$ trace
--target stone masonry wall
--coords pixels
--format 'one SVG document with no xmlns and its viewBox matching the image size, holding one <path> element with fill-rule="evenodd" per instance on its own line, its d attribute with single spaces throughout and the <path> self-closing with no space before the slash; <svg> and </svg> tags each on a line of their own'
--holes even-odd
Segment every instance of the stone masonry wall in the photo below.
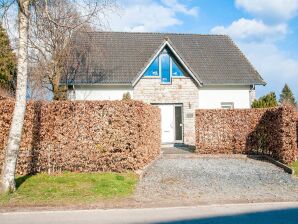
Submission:
<svg viewBox="0 0 298 224">
<path fill-rule="evenodd" d="M 195 145 L 195 111 L 198 107 L 198 88 L 194 81 L 190 77 L 176 78 L 172 78 L 172 84 L 169 85 L 165 84 L 161 84 L 160 78 L 145 78 L 143 77 L 137 84 L 134 89 L 133 94 L 133 98 L 136 100 L 141 100 L 147 103 L 170 104 L 183 104 L 183 121 L 184 125 L 183 129 L 184 143 L 188 145 Z"/>
</svg>

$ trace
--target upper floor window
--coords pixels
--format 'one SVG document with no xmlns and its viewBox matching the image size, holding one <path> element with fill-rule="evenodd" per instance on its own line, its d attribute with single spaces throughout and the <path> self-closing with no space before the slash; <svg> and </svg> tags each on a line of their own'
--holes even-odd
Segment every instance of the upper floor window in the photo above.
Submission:
<svg viewBox="0 0 298 224">
<path fill-rule="evenodd" d="M 177 77 L 181 76 L 185 76 L 184 75 L 181 69 L 180 68 L 177 64 L 175 60 L 173 58 L 172 60 L 172 76 L 177 76 Z"/>
<path fill-rule="evenodd" d="M 144 75 L 148 77 L 153 76 L 159 76 L 159 61 L 158 56 L 152 63 L 147 70 Z"/>
<path fill-rule="evenodd" d="M 234 103 L 232 102 L 222 102 L 221 104 L 221 108 L 224 109 L 234 109 Z"/>
<path fill-rule="evenodd" d="M 171 59 L 168 53 L 165 52 L 160 55 L 161 67 L 161 82 L 166 84 L 167 83 L 171 83 L 171 76 L 170 61 Z"/>
<path fill-rule="evenodd" d="M 176 60 L 170 55 L 166 49 L 162 51 L 162 52 L 152 63 L 148 68 L 145 73 L 144 76 L 149 77 L 160 77 L 161 81 L 161 83 L 166 84 L 167 84 L 171 83 L 172 79 L 172 77 L 183 77 L 184 73 L 180 66 L 178 64 Z"/>
</svg>

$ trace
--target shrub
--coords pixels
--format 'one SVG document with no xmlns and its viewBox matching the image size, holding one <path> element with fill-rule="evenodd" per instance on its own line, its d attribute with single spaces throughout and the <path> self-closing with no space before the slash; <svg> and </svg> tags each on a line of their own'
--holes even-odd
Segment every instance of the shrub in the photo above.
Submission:
<svg viewBox="0 0 298 224">
<path fill-rule="evenodd" d="M 123 94 L 122 100 L 130 100 L 131 98 L 131 94 L 128 92 L 124 93 Z"/>
<path fill-rule="evenodd" d="M 270 93 L 262 97 L 261 97 L 257 100 L 253 101 L 252 106 L 252 108 L 267 108 L 279 106 L 278 105 L 276 97 L 276 94 L 274 92 L 270 92 Z"/>
</svg>

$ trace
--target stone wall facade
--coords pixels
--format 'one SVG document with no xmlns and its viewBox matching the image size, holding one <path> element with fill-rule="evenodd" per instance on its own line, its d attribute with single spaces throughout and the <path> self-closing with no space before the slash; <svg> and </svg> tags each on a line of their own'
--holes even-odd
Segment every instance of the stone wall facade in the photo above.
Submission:
<svg viewBox="0 0 298 224">
<path fill-rule="evenodd" d="M 143 77 L 139 81 L 134 88 L 133 93 L 133 98 L 136 100 L 140 100 L 152 104 L 183 104 L 183 130 L 184 142 L 185 144 L 195 146 L 195 111 L 198 107 L 199 98 L 199 94 L 198 87 L 194 80 L 190 77 L 173 78 L 171 84 L 161 84 L 160 77 L 154 78 Z"/>
</svg>

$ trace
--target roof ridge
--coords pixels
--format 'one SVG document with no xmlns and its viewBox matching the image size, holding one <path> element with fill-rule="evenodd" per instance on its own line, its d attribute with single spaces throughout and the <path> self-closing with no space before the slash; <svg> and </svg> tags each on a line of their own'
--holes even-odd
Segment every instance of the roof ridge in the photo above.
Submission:
<svg viewBox="0 0 298 224">
<path fill-rule="evenodd" d="M 139 32 L 133 31 L 135 32 L 123 31 L 80 31 L 83 33 L 112 33 L 135 34 L 155 34 L 164 35 L 168 34 L 173 35 L 181 35 L 198 36 L 220 36 L 229 37 L 228 35 L 224 34 L 205 34 L 195 33 L 171 32 Z"/>
</svg>

